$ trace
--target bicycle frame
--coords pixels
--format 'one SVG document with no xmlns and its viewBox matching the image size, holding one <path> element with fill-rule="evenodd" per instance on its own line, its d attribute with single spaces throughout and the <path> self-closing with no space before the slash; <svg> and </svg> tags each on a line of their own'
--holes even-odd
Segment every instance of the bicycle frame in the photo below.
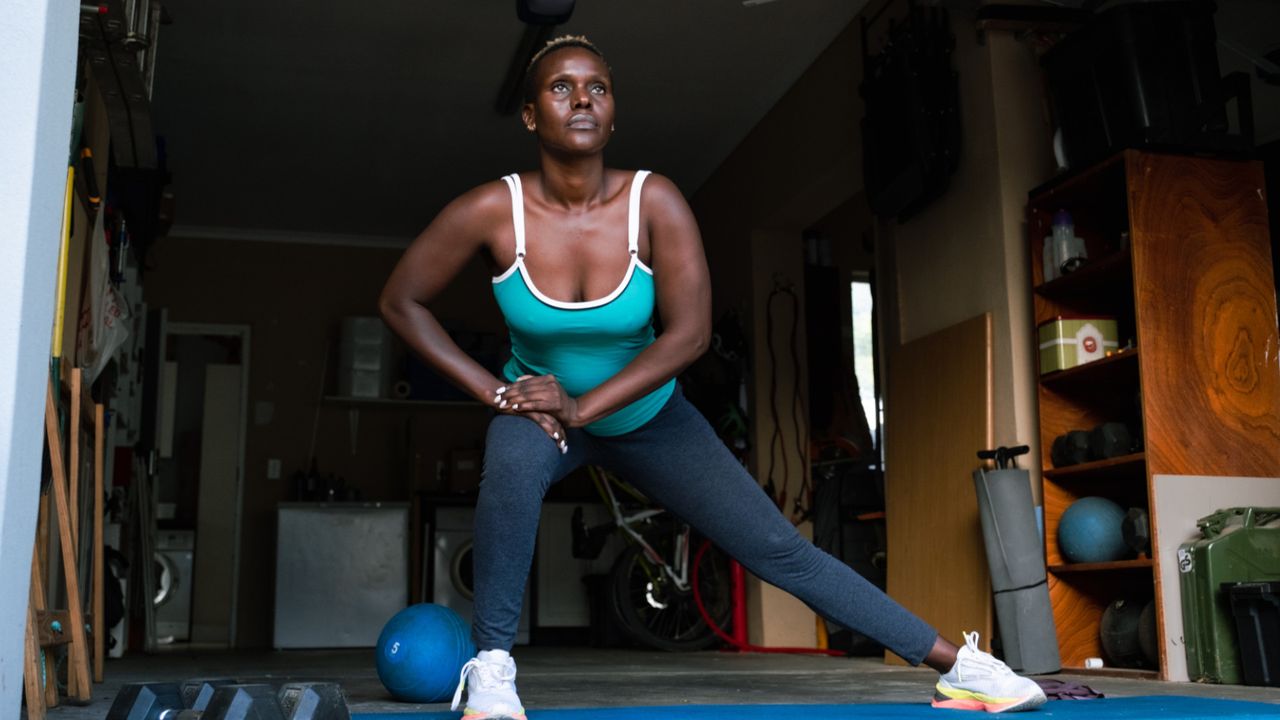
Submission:
<svg viewBox="0 0 1280 720">
<path fill-rule="evenodd" d="M 639 545 L 647 558 L 662 569 L 663 573 L 671 580 L 680 591 L 689 590 L 690 546 L 691 527 L 686 523 L 681 522 L 674 550 L 674 567 L 663 558 L 634 526 L 643 523 L 666 513 L 665 509 L 649 507 L 631 514 L 625 514 L 623 508 L 614 491 L 614 484 L 637 500 L 647 503 L 648 499 L 634 489 L 595 467 L 589 467 L 588 470 L 598 490 L 609 509 L 615 523 L 631 540 Z"/>
</svg>

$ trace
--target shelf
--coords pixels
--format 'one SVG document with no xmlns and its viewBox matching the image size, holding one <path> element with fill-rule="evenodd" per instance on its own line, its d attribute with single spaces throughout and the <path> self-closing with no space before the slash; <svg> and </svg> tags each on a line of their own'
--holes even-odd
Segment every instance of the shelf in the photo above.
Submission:
<svg viewBox="0 0 1280 720">
<path fill-rule="evenodd" d="M 1060 483 L 1068 481 L 1082 481 L 1111 478 L 1118 476 L 1132 475 L 1144 478 L 1145 452 L 1139 452 L 1128 455 L 1059 468 L 1044 469 L 1043 477 Z"/>
<path fill-rule="evenodd" d="M 489 406 L 474 400 L 441 401 L 388 398 L 371 398 L 336 396 L 323 396 L 323 402 L 327 404 L 342 405 L 354 407 L 408 407 L 429 408 L 484 409 Z"/>
<path fill-rule="evenodd" d="M 1127 247 L 1085 264 L 1079 270 L 1035 287 L 1036 294 L 1046 298 L 1059 301 L 1077 299 L 1086 296 L 1131 289 L 1132 261 Z"/>
<path fill-rule="evenodd" d="M 1048 571 L 1056 575 L 1076 573 L 1122 571 L 1130 570 L 1149 569 L 1153 568 L 1153 560 L 1148 558 L 1095 563 L 1083 563 L 1055 564 L 1047 566 Z"/>
<path fill-rule="evenodd" d="M 1097 381 L 1126 372 L 1136 372 L 1138 351 L 1134 349 L 1117 353 L 1105 358 L 1064 370 L 1045 375 L 1040 378 L 1040 384 L 1045 387 L 1055 389 L 1090 381 Z"/>
<path fill-rule="evenodd" d="M 1064 667 L 1060 669 L 1061 673 L 1099 677 L 1106 677 L 1141 680 L 1161 680 L 1161 675 L 1157 670 L 1111 667 L 1094 668 L 1076 667 Z"/>
<path fill-rule="evenodd" d="M 1096 186 L 1110 173 L 1118 175 L 1123 190 L 1126 151 L 1121 151 L 1092 166 L 1054 178 L 1030 191 L 1028 198 L 1029 206 L 1054 205 L 1060 196 L 1077 193 L 1102 194 Z"/>
</svg>

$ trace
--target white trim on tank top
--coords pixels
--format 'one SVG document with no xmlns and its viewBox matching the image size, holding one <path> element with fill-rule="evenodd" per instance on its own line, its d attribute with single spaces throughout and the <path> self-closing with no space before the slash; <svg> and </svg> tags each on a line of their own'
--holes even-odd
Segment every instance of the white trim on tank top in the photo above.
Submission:
<svg viewBox="0 0 1280 720">
<path fill-rule="evenodd" d="M 563 309 L 587 309 L 604 305 L 615 299 L 627 288 L 637 266 L 652 277 L 653 271 L 638 258 L 639 207 L 642 183 L 651 172 L 639 169 L 635 174 L 631 185 L 628 208 L 628 250 L 630 261 L 622 280 L 612 292 L 602 298 L 579 302 L 560 301 L 544 295 L 534 283 L 524 262 L 526 250 L 522 183 L 517 173 L 502 177 L 511 192 L 512 202 L 513 227 L 515 232 L 516 260 L 500 275 L 492 278 L 492 284 L 501 283 L 518 270 L 526 286 L 537 299 L 550 306 Z"/>
</svg>

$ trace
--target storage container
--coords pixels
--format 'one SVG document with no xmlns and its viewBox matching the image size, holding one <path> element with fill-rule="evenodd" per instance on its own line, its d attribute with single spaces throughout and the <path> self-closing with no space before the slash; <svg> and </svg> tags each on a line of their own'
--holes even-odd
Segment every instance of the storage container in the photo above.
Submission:
<svg viewBox="0 0 1280 720">
<path fill-rule="evenodd" d="M 1254 508 L 1250 507 L 1221 510 L 1198 521 L 1202 537 L 1179 547 L 1178 556 L 1183 615 L 1183 631 L 1189 677 L 1193 681 L 1239 684 L 1243 679 L 1240 650 L 1235 619 L 1232 614 L 1228 592 L 1223 589 L 1224 584 L 1262 581 L 1280 578 L 1280 508 Z"/>
<path fill-rule="evenodd" d="M 1060 317 L 1042 324 L 1038 328 L 1040 359 L 1040 371 L 1042 375 L 1066 369 L 1104 358 L 1108 351 L 1115 351 L 1118 347 L 1118 333 L 1115 319 L 1107 317 L 1082 317 L 1074 318 Z"/>
<path fill-rule="evenodd" d="M 1280 577 L 1274 582 L 1232 583 L 1226 587 L 1235 621 L 1241 654 L 1242 673 L 1245 684 L 1259 686 L 1280 686 Z"/>
<path fill-rule="evenodd" d="M 1220 74 L 1214 20 L 1215 4 L 1201 0 L 1167 0 L 1117 5 L 1094 16 L 1087 26 L 1073 33 L 1045 53 L 1042 61 L 1055 121 L 1060 130 L 1064 159 L 1071 168 L 1081 168 L 1126 147 L 1180 150 L 1247 151 L 1253 144 L 1251 101 L 1248 75 L 1236 72 L 1224 78 Z M 1239 130 L 1229 128 L 1227 106 L 1232 97 L 1238 104 Z"/>
<path fill-rule="evenodd" d="M 379 317 L 347 317 L 342 320 L 339 344 L 337 371 L 337 391 L 339 395 L 351 397 L 376 398 L 388 396 L 392 377 L 392 342 L 389 330 Z"/>
</svg>

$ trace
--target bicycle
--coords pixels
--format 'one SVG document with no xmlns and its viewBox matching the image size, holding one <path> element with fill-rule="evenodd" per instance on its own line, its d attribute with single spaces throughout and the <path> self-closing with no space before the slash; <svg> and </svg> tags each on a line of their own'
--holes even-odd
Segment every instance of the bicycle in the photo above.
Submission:
<svg viewBox="0 0 1280 720">
<path fill-rule="evenodd" d="M 619 626 L 628 637 L 645 646 L 670 651 L 702 650 L 718 642 L 718 636 L 705 621 L 697 605 L 699 598 L 707 615 L 721 628 L 727 623 L 732 609 L 729 558 L 724 552 L 696 534 L 688 524 L 653 504 L 632 486 L 598 467 L 587 467 L 601 500 L 612 516 L 610 521 L 594 527 L 586 527 L 581 506 L 575 509 L 572 520 L 574 557 L 596 559 L 610 535 L 618 531 L 628 544 L 615 561 L 610 572 L 612 609 Z M 691 581 L 696 575 L 698 591 L 696 598 Z M 696 573 L 692 572 L 695 560 L 698 564 Z"/>
</svg>

